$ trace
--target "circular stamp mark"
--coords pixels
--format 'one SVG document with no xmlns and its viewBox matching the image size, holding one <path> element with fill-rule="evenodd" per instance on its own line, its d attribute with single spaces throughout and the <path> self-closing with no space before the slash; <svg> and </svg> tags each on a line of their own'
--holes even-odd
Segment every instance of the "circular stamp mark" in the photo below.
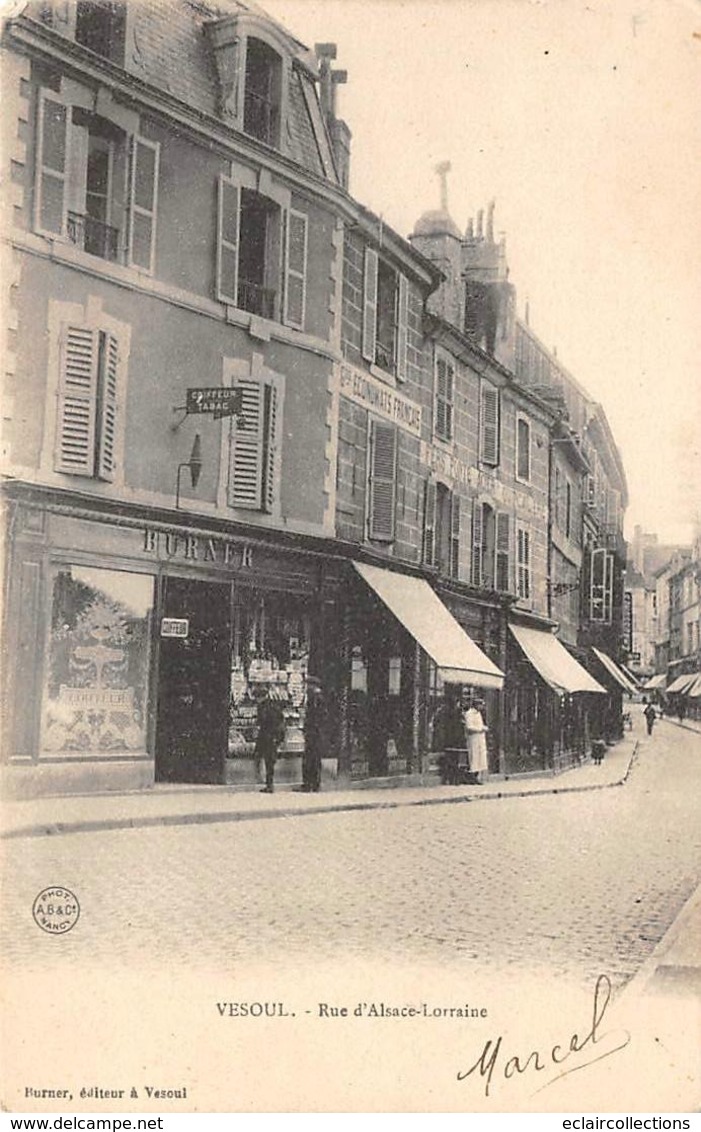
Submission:
<svg viewBox="0 0 701 1132">
<path fill-rule="evenodd" d="M 62 886 L 52 886 L 41 891 L 35 899 L 32 908 L 33 917 L 37 925 L 43 930 L 50 934 L 59 935 L 65 934 L 73 928 L 77 922 L 80 914 L 80 904 L 74 893 Z"/>
</svg>

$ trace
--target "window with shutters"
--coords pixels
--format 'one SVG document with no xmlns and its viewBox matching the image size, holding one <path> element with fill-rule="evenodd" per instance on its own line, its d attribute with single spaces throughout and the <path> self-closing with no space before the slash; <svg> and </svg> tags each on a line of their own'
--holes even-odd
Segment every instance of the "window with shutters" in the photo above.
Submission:
<svg viewBox="0 0 701 1132">
<path fill-rule="evenodd" d="M 612 612 L 614 562 L 614 555 L 603 548 L 597 548 L 592 551 L 590 567 L 590 620 L 611 624 Z"/>
<path fill-rule="evenodd" d="M 278 381 L 249 377 L 236 379 L 233 385 L 241 391 L 241 412 L 230 421 L 230 452 L 228 494 L 228 503 L 232 507 L 271 513 L 275 510 L 279 492 L 278 454 L 280 423 L 280 389 Z"/>
<path fill-rule="evenodd" d="M 483 381 L 481 388 L 480 407 L 480 458 L 483 463 L 492 466 L 498 466 L 500 455 L 500 410 L 499 391 L 494 387 Z"/>
<path fill-rule="evenodd" d="M 471 561 L 471 585 L 481 587 L 483 584 L 483 505 L 476 498 L 473 502 L 472 526 Z"/>
<path fill-rule="evenodd" d="M 506 513 L 498 513 L 496 517 L 495 581 L 495 589 L 501 592 L 508 592 L 511 586 L 510 565 L 510 516 Z"/>
<path fill-rule="evenodd" d="M 87 477 L 109 482 L 115 479 L 117 418 L 120 381 L 120 357 L 119 342 L 113 333 L 78 325 L 66 325 L 63 331 L 60 352 L 55 470 L 67 474 Z"/>
<path fill-rule="evenodd" d="M 304 213 L 291 209 L 283 209 L 277 202 L 222 175 L 219 179 L 216 285 L 217 298 L 222 302 L 267 319 L 280 320 L 297 329 L 303 329 L 305 320 L 308 236 L 308 218 Z"/>
<path fill-rule="evenodd" d="M 446 358 L 439 355 L 436 359 L 435 374 L 434 421 L 434 430 L 437 438 L 446 441 L 451 441 L 453 437 L 454 389 L 454 367 Z"/>
<path fill-rule="evenodd" d="M 529 421 L 525 417 L 518 415 L 517 420 L 517 445 L 516 478 L 523 482 L 530 482 L 531 474 L 531 430 Z"/>
<path fill-rule="evenodd" d="M 80 108 L 65 105 L 55 93 L 42 90 L 38 101 L 37 166 L 35 189 L 35 228 L 43 235 L 68 240 L 87 253 L 114 262 L 126 263 L 151 274 L 154 266 L 159 158 L 159 144 L 139 136 L 128 136 L 111 122 Z"/>
<path fill-rule="evenodd" d="M 425 484 L 424 497 L 423 553 L 422 558 L 425 565 L 432 567 L 436 566 L 436 516 L 437 488 L 434 482 L 427 480 Z"/>
<path fill-rule="evenodd" d="M 519 598 L 528 601 L 531 597 L 531 539 L 530 532 L 527 528 L 519 527 L 517 531 L 517 590 Z"/>
<path fill-rule="evenodd" d="M 405 380 L 407 375 L 408 285 L 406 278 L 381 259 L 374 249 L 367 247 L 365 251 L 364 269 L 362 354 L 365 359 L 392 374 L 400 381 Z"/>
<path fill-rule="evenodd" d="M 397 427 L 372 419 L 370 442 L 370 470 L 368 531 L 370 539 L 389 542 L 394 540 L 397 448 Z"/>
</svg>

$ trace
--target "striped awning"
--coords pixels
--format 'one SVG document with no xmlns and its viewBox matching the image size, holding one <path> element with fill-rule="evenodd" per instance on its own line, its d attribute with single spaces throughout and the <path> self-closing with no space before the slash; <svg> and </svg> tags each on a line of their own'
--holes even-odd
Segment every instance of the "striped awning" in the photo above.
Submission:
<svg viewBox="0 0 701 1132">
<path fill-rule="evenodd" d="M 677 677 L 667 689 L 667 694 L 687 694 L 695 683 L 699 673 L 687 673 Z"/>
</svg>

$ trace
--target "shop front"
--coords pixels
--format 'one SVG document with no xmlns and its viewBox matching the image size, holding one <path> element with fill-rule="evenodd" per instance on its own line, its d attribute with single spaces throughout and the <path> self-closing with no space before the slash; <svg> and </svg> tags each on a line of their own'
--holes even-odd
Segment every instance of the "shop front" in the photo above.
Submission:
<svg viewBox="0 0 701 1132">
<path fill-rule="evenodd" d="M 591 674 L 606 690 L 606 698 L 600 696 L 594 704 L 592 723 L 592 735 L 610 744 L 615 742 L 623 737 L 625 706 L 636 693 L 636 687 L 619 665 L 605 652 L 595 647 L 591 647 L 583 655 L 583 662 Z"/>
<path fill-rule="evenodd" d="M 591 728 L 596 698 L 606 694 L 606 690 L 577 662 L 550 629 L 512 623 L 509 627 L 509 639 L 505 696 L 505 748 L 506 770 L 511 773 L 524 773 L 546 769 L 561 770 L 585 758 L 591 739 Z"/>
<path fill-rule="evenodd" d="M 15 796 L 141 788 L 163 783 L 253 785 L 261 779 L 255 756 L 257 709 L 263 687 L 280 704 L 286 725 L 276 776 L 280 781 L 301 782 L 308 675 L 321 675 L 330 705 L 335 702 L 333 682 L 342 678 L 337 664 L 327 656 L 327 641 L 333 637 L 338 570 L 319 553 L 231 532 L 231 525 L 202 529 L 169 514 L 157 519 L 107 505 L 98 510 L 40 493 L 26 494 L 12 503 L 13 521 L 6 614 L 9 653 L 17 662 L 8 668 L 5 690 L 9 740 L 3 772 L 8 791 Z M 337 769 L 331 706 L 323 774 L 334 777 Z"/>
<path fill-rule="evenodd" d="M 459 699 L 464 689 L 473 688 L 496 694 L 503 682 L 503 673 L 468 635 L 425 579 L 355 561 L 347 592 L 346 618 L 347 664 L 347 704 L 345 729 L 348 773 L 351 779 L 422 775 L 434 768 L 438 751 L 433 749 L 438 732 L 437 723 L 448 699 Z"/>
</svg>

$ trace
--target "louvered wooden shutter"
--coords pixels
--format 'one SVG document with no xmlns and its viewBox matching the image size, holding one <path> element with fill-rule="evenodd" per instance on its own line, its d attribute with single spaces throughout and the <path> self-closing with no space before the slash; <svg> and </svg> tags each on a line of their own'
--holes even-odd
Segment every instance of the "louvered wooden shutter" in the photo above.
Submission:
<svg viewBox="0 0 701 1132">
<path fill-rule="evenodd" d="M 305 214 L 291 210 L 287 217 L 285 300 L 285 323 L 303 330 L 305 318 L 305 302 L 307 259 L 308 219 Z"/>
<path fill-rule="evenodd" d="M 377 308 L 378 280 L 378 255 L 372 248 L 365 248 L 364 272 L 363 315 L 362 344 L 362 354 L 365 359 L 371 362 L 375 362 L 376 342 Z"/>
<path fill-rule="evenodd" d="M 98 365 L 98 345 L 96 332 L 83 327 L 68 326 L 65 330 L 61 346 L 61 369 L 59 393 L 57 438 L 55 467 L 57 471 L 76 475 L 93 476 L 95 469 L 95 438 Z"/>
<path fill-rule="evenodd" d="M 216 293 L 219 300 L 234 306 L 238 306 L 238 254 L 240 211 L 240 190 L 238 186 L 223 176 L 219 176 L 218 196 L 217 241 Z"/>
<path fill-rule="evenodd" d="M 530 535 L 529 531 L 523 528 L 519 528 L 517 540 L 518 572 L 518 593 L 520 598 L 526 599 L 530 599 Z"/>
<path fill-rule="evenodd" d="M 155 239 L 159 156 L 159 144 L 134 135 L 131 140 L 130 167 L 129 233 L 128 238 L 128 263 L 149 272 L 153 270 Z"/>
<path fill-rule="evenodd" d="M 394 536 L 396 463 L 397 437 L 396 427 L 377 421 L 372 421 L 369 534 L 371 538 L 391 541 Z"/>
<path fill-rule="evenodd" d="M 473 500 L 472 529 L 472 544 L 471 569 L 472 585 L 481 586 L 483 581 L 482 575 L 483 549 L 483 505 L 477 500 Z"/>
<path fill-rule="evenodd" d="M 451 520 L 450 543 L 450 575 L 455 578 L 459 577 L 460 555 L 460 497 L 453 493 L 451 496 Z"/>
<path fill-rule="evenodd" d="M 436 417 L 435 430 L 437 435 L 443 439 L 448 440 L 452 438 L 453 390 L 453 370 L 443 358 L 438 358 L 436 368 Z"/>
<path fill-rule="evenodd" d="M 241 390 L 242 408 L 240 416 L 232 418 L 229 488 L 229 504 L 234 507 L 260 509 L 262 496 L 265 419 L 264 386 L 260 382 L 250 379 L 240 379 L 235 386 Z"/>
<path fill-rule="evenodd" d="M 37 229 L 48 234 L 65 235 L 67 202 L 66 184 L 68 168 L 68 127 L 71 111 L 55 97 L 42 90 L 39 99 L 39 112 L 36 185 L 36 209 L 35 222 Z"/>
<path fill-rule="evenodd" d="M 517 422 L 517 474 L 519 479 L 526 481 L 530 480 L 530 426 L 528 422 L 520 417 Z"/>
<path fill-rule="evenodd" d="M 272 512 L 275 499 L 276 471 L 278 432 L 278 397 L 276 387 L 269 382 L 263 388 L 264 404 L 263 424 L 264 432 L 262 509 L 268 513 Z"/>
<path fill-rule="evenodd" d="M 400 274 L 398 278 L 397 342 L 397 367 L 396 376 L 399 381 L 405 381 L 407 377 L 408 333 L 408 303 L 409 291 L 407 278 Z"/>
<path fill-rule="evenodd" d="M 425 482 L 424 503 L 423 557 L 424 563 L 429 566 L 435 566 L 436 554 L 435 539 L 436 517 L 436 484 L 428 480 Z"/>
<path fill-rule="evenodd" d="M 507 592 L 510 587 L 510 515 L 501 512 L 496 518 L 496 557 L 495 584 L 498 591 Z"/>
<path fill-rule="evenodd" d="M 489 385 L 483 384 L 481 394 L 481 458 L 484 463 L 492 465 L 497 465 L 499 461 L 499 398 L 498 391 Z"/>
<path fill-rule="evenodd" d="M 100 336 L 98 401 L 98 437 L 96 474 L 100 479 L 111 482 L 114 478 L 116 463 L 116 437 L 119 360 L 118 343 L 114 336 L 103 332 Z"/>
</svg>

